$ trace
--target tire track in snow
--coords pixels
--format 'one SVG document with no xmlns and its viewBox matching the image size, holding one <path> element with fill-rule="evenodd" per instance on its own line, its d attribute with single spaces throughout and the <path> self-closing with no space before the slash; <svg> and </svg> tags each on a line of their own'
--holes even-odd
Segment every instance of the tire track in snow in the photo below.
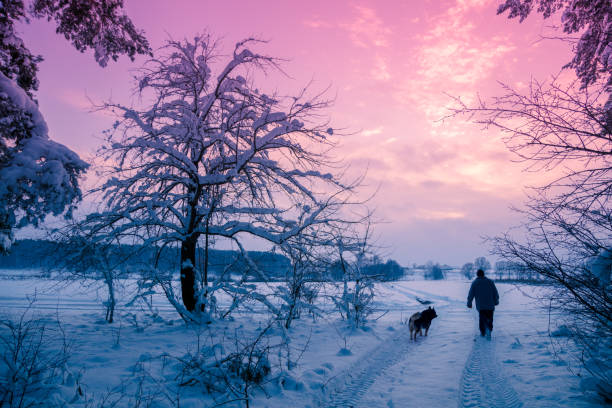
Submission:
<svg viewBox="0 0 612 408">
<path fill-rule="evenodd" d="M 413 298 L 421 297 L 431 301 L 436 305 L 440 306 L 459 305 L 463 305 L 465 302 L 445 296 L 441 295 L 437 295 L 430 292 L 412 288 L 407 288 L 397 285 L 396 291 L 410 297 L 415 297 Z"/>
<path fill-rule="evenodd" d="M 519 408 L 523 406 L 516 392 L 507 381 L 503 375 L 501 368 L 495 356 L 494 349 L 496 343 L 480 338 L 476 338 L 472 350 L 464 368 L 461 380 L 459 408 L 477 408 L 481 407 L 500 408 Z"/>
<path fill-rule="evenodd" d="M 328 385 L 327 398 L 319 403 L 319 406 L 328 407 L 349 408 L 358 406 L 360 400 L 372 385 L 375 381 L 377 377 L 387 369 L 405 358 L 406 354 L 413 345 L 409 340 L 409 328 L 406 324 L 390 338 L 377 345 L 375 349 L 368 353 L 346 370 L 344 375 L 332 383 Z"/>
</svg>

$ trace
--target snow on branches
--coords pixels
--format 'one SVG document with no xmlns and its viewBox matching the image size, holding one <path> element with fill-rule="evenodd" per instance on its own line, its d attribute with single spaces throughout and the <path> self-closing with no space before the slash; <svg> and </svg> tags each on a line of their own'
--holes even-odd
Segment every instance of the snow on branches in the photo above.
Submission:
<svg viewBox="0 0 612 408">
<path fill-rule="evenodd" d="M 120 55 L 125 54 L 133 61 L 136 54 L 151 54 L 150 47 L 142 32 L 135 27 L 129 17 L 122 12 L 123 6 L 123 0 L 93 0 L 77 2 L 64 0 L 34 0 L 31 7 L 31 14 L 39 18 L 54 19 L 57 24 L 56 32 L 71 41 L 76 49 L 82 52 L 88 49 L 93 49 L 96 61 L 103 67 L 107 65 L 109 59 L 116 61 Z"/>
<path fill-rule="evenodd" d="M 27 93 L 12 80 L 0 72 L 0 110 L 2 114 L 0 121 L 0 186 L 0 250 L 7 250 L 12 240 L 12 229 L 29 224 L 37 224 L 49 213 L 59 215 L 67 209 L 69 214 L 75 202 L 80 201 L 81 193 L 78 184 L 78 179 L 88 166 L 78 155 L 64 146 L 49 139 L 47 126 L 37 106 Z"/>
<path fill-rule="evenodd" d="M 498 8 L 497 14 L 502 14 L 508 11 L 508 18 L 519 18 L 521 22 L 537 7 L 537 12 L 542 14 L 544 18 L 548 18 L 558 11 L 563 10 L 561 20 L 564 33 L 569 35 L 581 33 L 575 47 L 574 57 L 565 67 L 575 69 L 577 75 L 580 79 L 583 87 L 593 84 L 602 76 L 610 86 L 612 79 L 612 5 L 609 0 L 592 0 L 588 1 L 578 0 L 505 0 Z"/>
</svg>

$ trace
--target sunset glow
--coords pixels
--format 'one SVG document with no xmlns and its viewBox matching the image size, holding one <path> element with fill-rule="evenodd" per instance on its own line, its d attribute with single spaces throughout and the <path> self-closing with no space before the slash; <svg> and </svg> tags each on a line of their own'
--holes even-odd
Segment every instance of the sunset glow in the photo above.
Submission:
<svg viewBox="0 0 612 408">
<path fill-rule="evenodd" d="M 137 26 L 143 28 L 153 48 L 161 47 L 167 38 L 188 38 L 205 31 L 220 39 L 222 50 L 230 52 L 235 42 L 250 36 L 270 41 L 260 49 L 267 54 L 288 60 L 282 66 L 288 77 L 273 72 L 265 81 L 269 89 L 295 90 L 312 81 L 312 89 L 327 90 L 336 103 L 328 112 L 332 125 L 345 133 L 337 153 L 350 167 L 352 175 L 367 171 L 365 195 L 378 191 L 371 204 L 382 223 L 377 227 L 378 244 L 402 264 L 423 263 L 429 260 L 458 265 L 488 253 L 481 236 L 498 234 L 517 223 L 518 217 L 508 207 L 521 205 L 526 187 L 538 183 L 548 175 L 524 172 L 524 164 L 516 163 L 496 132 L 486 131 L 460 118 L 443 120 L 454 95 L 467 102 L 501 93 L 499 82 L 521 89 L 533 78 L 542 80 L 555 73 L 570 59 L 571 47 L 561 41 L 541 40 L 555 20 L 545 21 L 535 14 L 521 24 L 496 14 L 497 0 L 399 1 L 311 1 L 305 2 L 249 1 L 220 2 L 191 0 L 181 2 L 126 0 L 126 10 Z M 108 115 L 91 111 L 93 104 L 109 100 L 138 104 L 133 95 L 132 72 L 146 60 L 142 56 L 133 63 L 126 58 L 101 69 L 89 53 L 79 54 L 43 20 L 19 27 L 31 51 L 44 55 L 37 98 L 49 126 L 51 137 L 88 158 L 98 145 L 103 132 L 113 121 Z"/>
</svg>

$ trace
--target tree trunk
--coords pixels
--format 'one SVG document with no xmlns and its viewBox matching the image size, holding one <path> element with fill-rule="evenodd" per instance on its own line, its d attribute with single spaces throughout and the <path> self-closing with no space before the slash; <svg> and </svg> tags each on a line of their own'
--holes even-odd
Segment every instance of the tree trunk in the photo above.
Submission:
<svg viewBox="0 0 612 408">
<path fill-rule="evenodd" d="M 204 271 L 204 277 L 203 281 L 204 289 L 204 296 L 207 297 L 208 287 L 208 276 L 209 254 L 209 226 L 210 216 L 208 216 L 206 220 L 205 246 L 204 263 L 203 267 Z"/>
<path fill-rule="evenodd" d="M 196 245 L 197 240 L 192 238 L 186 240 L 181 243 L 181 253 L 180 257 L 181 265 L 180 264 L 181 272 L 181 286 L 183 303 L 187 310 L 191 312 L 194 311 L 197 301 L 196 297 L 195 278 L 195 271 Z"/>
<path fill-rule="evenodd" d="M 114 317 L 114 311 L 116 304 L 113 281 L 112 277 L 107 275 L 106 280 L 108 291 L 108 295 L 106 315 L 106 321 L 109 323 L 113 323 Z"/>
</svg>

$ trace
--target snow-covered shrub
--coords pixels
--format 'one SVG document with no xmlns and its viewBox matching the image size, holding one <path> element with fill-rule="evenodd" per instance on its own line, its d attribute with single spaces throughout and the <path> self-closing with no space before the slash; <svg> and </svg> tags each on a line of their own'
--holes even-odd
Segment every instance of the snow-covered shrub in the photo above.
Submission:
<svg viewBox="0 0 612 408">
<path fill-rule="evenodd" d="M 368 317 L 374 313 L 374 286 L 375 282 L 380 280 L 382 276 L 370 275 L 365 272 L 365 261 L 367 258 L 366 254 L 371 250 L 368 241 L 370 230 L 369 225 L 363 237 L 354 241 L 353 245 L 347 246 L 345 242 L 338 244 L 339 262 L 338 262 L 342 275 L 342 287 L 341 292 L 330 296 L 342 319 L 347 320 L 352 327 L 362 327 L 366 322 Z M 354 259 L 347 259 L 347 254 L 353 258 Z"/>
<path fill-rule="evenodd" d="M 318 252 L 315 247 L 319 243 L 311 243 L 299 236 L 292 241 L 281 246 L 284 255 L 289 258 L 291 263 L 280 285 L 275 287 L 274 292 L 275 297 L 280 301 L 277 318 L 283 322 L 285 329 L 289 329 L 293 321 L 301 317 L 302 312 L 309 312 L 313 317 L 319 312 L 314 302 L 318 294 L 318 284 L 325 271 L 324 263 L 320 262 L 318 258 Z"/>
<path fill-rule="evenodd" d="M 51 322 L 45 318 L 32 316 L 31 310 L 28 309 L 15 320 L 4 318 L 0 320 L 0 407 L 16 408 L 37 407 L 64 407 L 68 399 L 75 399 L 82 395 L 82 391 L 74 376 L 69 370 L 67 365 L 70 354 L 70 346 L 59 322 Z"/>
<path fill-rule="evenodd" d="M 89 391 L 85 383 L 83 387 L 83 392 L 78 401 L 70 401 L 75 402 L 74 407 L 83 408 L 175 408 L 182 407 L 181 402 L 180 387 L 172 380 L 174 373 L 169 371 L 169 355 L 163 354 L 154 356 L 148 353 L 143 353 L 138 360 L 130 369 L 129 381 L 122 377 L 115 378 L 117 385 L 102 392 Z"/>
<path fill-rule="evenodd" d="M 331 299 L 342 319 L 346 320 L 352 327 L 359 327 L 364 325 L 368 318 L 374 311 L 374 283 L 378 280 L 377 277 L 362 274 L 359 265 L 359 259 L 354 263 L 349 264 L 341 254 L 340 264 L 343 271 L 342 278 L 342 288 L 337 288 L 337 293 L 331 295 Z"/>
<path fill-rule="evenodd" d="M 175 357 L 179 364 L 179 374 L 177 378 L 180 386 L 202 386 L 207 393 L 223 393 L 225 389 L 225 379 L 226 375 L 219 361 L 220 350 L 216 350 L 217 347 L 202 347 L 192 353 L 188 353 L 181 357 Z"/>
<path fill-rule="evenodd" d="M 271 371 L 271 367 L 270 362 L 267 356 L 268 350 L 264 349 L 258 350 L 251 350 L 249 353 L 234 353 L 227 357 L 227 361 L 226 365 L 229 372 L 238 377 L 245 383 L 261 384 L 265 377 L 269 375 Z"/>
<path fill-rule="evenodd" d="M 278 384 L 277 377 L 287 375 L 283 362 L 290 368 L 294 366 L 295 361 L 289 362 L 289 349 L 286 339 L 281 335 L 279 340 L 273 328 L 278 323 L 273 319 L 255 333 L 249 333 L 237 330 L 230 336 L 226 336 L 207 328 L 208 344 L 202 347 L 198 336 L 198 348 L 193 352 L 188 353 L 181 357 L 174 357 L 178 364 L 176 369 L 177 373 L 176 380 L 180 386 L 199 387 L 220 404 L 227 401 L 242 401 L 248 408 L 253 389 L 263 389 L 269 383 Z"/>
<path fill-rule="evenodd" d="M 582 378 L 581 386 L 586 393 L 593 393 L 603 399 L 608 403 L 612 403 L 612 339 L 604 330 L 598 329 L 592 330 L 587 330 L 583 327 L 574 325 L 570 330 L 571 334 L 570 339 L 578 344 L 580 349 L 580 353 L 577 357 L 580 363 L 579 367 L 583 368 L 586 371 L 579 374 Z"/>
<path fill-rule="evenodd" d="M 314 282 L 309 282 L 303 286 L 302 291 L 302 295 L 305 301 L 310 305 L 314 305 L 314 302 L 318 299 L 321 288 L 321 284 Z"/>
<path fill-rule="evenodd" d="M 375 281 L 369 277 L 363 277 L 352 282 L 345 280 L 342 284 L 342 292 L 338 295 L 332 296 L 332 299 L 342 319 L 347 320 L 352 326 L 357 327 L 363 326 L 370 315 L 374 313 L 373 301 L 375 296 L 374 291 L 374 285 Z"/>
</svg>

